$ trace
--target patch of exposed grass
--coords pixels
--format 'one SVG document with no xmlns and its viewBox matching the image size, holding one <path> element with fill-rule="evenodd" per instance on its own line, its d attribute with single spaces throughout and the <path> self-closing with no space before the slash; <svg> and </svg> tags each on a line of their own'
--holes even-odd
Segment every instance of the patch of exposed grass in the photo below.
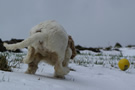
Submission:
<svg viewBox="0 0 135 90">
<path fill-rule="evenodd" d="M 6 55 L 2 55 L 1 53 L 0 58 L 0 70 L 6 71 L 10 71 L 11 73 L 11 68 L 8 64 L 8 62 L 6 58 Z"/>
<path fill-rule="evenodd" d="M 0 70 L 6 71 L 10 71 L 11 72 L 13 68 L 20 68 L 20 66 L 23 60 L 23 57 L 27 54 L 21 53 L 17 53 L 7 52 L 3 52 L 5 53 L 0 53 Z"/>
</svg>

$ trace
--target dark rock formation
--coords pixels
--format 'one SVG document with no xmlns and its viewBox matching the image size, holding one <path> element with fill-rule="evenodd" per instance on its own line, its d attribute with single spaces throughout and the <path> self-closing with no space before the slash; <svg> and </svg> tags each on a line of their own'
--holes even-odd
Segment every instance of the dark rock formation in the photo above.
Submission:
<svg viewBox="0 0 135 90">
<path fill-rule="evenodd" d="M 6 49 L 3 45 L 3 42 L 0 38 L 0 52 L 2 52 L 6 51 Z"/>
<path fill-rule="evenodd" d="M 135 45 L 127 45 L 126 47 L 130 48 L 134 48 L 135 46 Z"/>
<path fill-rule="evenodd" d="M 12 39 L 8 41 L 9 40 L 5 41 L 2 41 L 0 38 L 0 52 L 10 51 L 10 52 L 12 51 L 10 50 L 6 50 L 6 49 L 3 45 L 4 42 L 9 44 L 13 44 L 23 41 L 23 39 Z M 17 50 L 11 52 L 22 52 L 21 51 L 20 49 L 17 49 Z"/>
<path fill-rule="evenodd" d="M 11 39 L 10 41 L 6 40 L 7 41 L 2 41 L 9 44 L 13 44 L 23 41 L 25 39 Z"/>
<path fill-rule="evenodd" d="M 110 46 L 103 49 L 106 51 L 111 51 L 112 50 L 112 46 Z"/>
<path fill-rule="evenodd" d="M 95 52 L 101 52 L 99 48 L 95 48 L 89 47 L 90 48 L 79 46 L 81 45 L 78 45 L 74 47 L 78 50 L 87 50 Z"/>
<path fill-rule="evenodd" d="M 121 48 L 123 46 L 121 44 L 117 42 L 114 47 L 115 48 Z"/>
</svg>

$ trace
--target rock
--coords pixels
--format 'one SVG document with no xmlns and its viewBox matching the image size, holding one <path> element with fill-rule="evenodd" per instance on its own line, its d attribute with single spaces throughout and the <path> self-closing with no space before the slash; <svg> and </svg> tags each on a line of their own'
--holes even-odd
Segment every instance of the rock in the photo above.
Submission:
<svg viewBox="0 0 135 90">
<path fill-rule="evenodd" d="M 77 45 L 76 47 L 75 45 L 76 50 L 87 50 L 95 52 L 101 52 L 99 48 L 95 48 L 89 47 L 90 48 L 79 46 L 81 45 Z"/>
<path fill-rule="evenodd" d="M 111 51 L 112 50 L 112 46 L 110 46 L 103 49 L 106 51 Z"/>
<path fill-rule="evenodd" d="M 121 44 L 117 42 L 114 47 L 115 48 L 121 48 L 123 46 Z"/>
<path fill-rule="evenodd" d="M 23 39 L 12 39 L 8 41 L 9 40 L 5 41 L 2 41 L 0 38 L 0 52 L 10 51 L 10 52 L 12 51 L 10 50 L 6 50 L 6 49 L 3 45 L 4 42 L 9 44 L 13 44 L 23 41 Z M 22 52 L 21 51 L 20 49 L 17 49 L 17 50 L 11 52 Z"/>
<path fill-rule="evenodd" d="M 129 48 L 134 48 L 135 46 L 135 45 L 129 45 L 125 47 Z"/>
<path fill-rule="evenodd" d="M 77 48 L 76 50 L 77 54 L 80 54 L 80 52 Z"/>
<path fill-rule="evenodd" d="M 2 41 L 8 43 L 9 44 L 13 44 L 23 41 L 25 39 L 13 39 L 15 38 L 11 39 L 10 41 L 6 40 L 8 41 Z"/>
<path fill-rule="evenodd" d="M 7 51 L 5 47 L 3 46 L 3 42 L 0 38 L 0 51 L 2 52 Z"/>
</svg>

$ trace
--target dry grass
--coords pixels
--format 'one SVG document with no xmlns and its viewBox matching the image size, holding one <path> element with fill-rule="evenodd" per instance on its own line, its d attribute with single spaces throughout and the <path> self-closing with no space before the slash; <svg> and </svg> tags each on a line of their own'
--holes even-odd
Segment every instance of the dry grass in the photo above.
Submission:
<svg viewBox="0 0 135 90">
<path fill-rule="evenodd" d="M 12 71 L 10 65 L 9 67 L 8 62 L 6 58 L 6 55 L 0 55 L 0 70 L 6 71 L 10 71 L 11 72 Z"/>
</svg>

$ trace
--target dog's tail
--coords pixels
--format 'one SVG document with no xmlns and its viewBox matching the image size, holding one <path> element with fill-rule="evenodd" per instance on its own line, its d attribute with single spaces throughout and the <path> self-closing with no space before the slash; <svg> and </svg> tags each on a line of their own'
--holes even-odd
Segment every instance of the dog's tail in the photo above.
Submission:
<svg viewBox="0 0 135 90">
<path fill-rule="evenodd" d="M 42 40 L 46 35 L 44 35 L 44 33 L 40 33 L 40 32 L 36 33 L 30 36 L 29 38 L 26 39 L 23 41 L 15 44 L 7 44 L 7 43 L 4 43 L 4 45 L 6 47 L 7 50 L 16 50 L 16 49 L 21 49 L 29 46 L 32 45 L 34 43 L 40 40 Z M 41 35 L 43 35 L 41 36 Z M 42 36 L 43 36 L 43 37 Z M 41 38 L 42 37 L 42 38 Z"/>
</svg>

